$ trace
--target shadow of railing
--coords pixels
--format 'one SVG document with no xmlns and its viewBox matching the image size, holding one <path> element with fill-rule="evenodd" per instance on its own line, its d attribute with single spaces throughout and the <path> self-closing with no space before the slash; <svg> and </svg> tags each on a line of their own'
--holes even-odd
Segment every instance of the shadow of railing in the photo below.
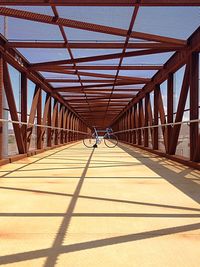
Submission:
<svg viewBox="0 0 200 267">
<path fill-rule="evenodd" d="M 138 159 L 140 162 L 167 181 L 175 187 L 180 190 L 189 197 L 195 201 L 200 204 L 200 185 L 189 178 L 186 178 L 186 174 L 187 175 L 194 171 L 193 170 L 189 168 L 175 162 L 170 166 L 172 166 L 171 170 L 169 164 L 167 164 L 169 160 L 165 158 L 161 158 L 161 161 L 156 161 L 156 162 L 151 159 L 150 153 L 149 152 L 149 157 L 142 158 L 138 148 L 136 149 L 127 145 L 119 143 L 118 147 L 122 149 L 127 153 L 133 157 Z M 181 166 L 180 170 L 178 173 L 172 170 L 177 164 L 177 167 Z M 165 162 L 166 160 L 167 167 L 163 165 L 164 160 Z M 144 154 L 148 155 L 148 152 Z"/>
</svg>

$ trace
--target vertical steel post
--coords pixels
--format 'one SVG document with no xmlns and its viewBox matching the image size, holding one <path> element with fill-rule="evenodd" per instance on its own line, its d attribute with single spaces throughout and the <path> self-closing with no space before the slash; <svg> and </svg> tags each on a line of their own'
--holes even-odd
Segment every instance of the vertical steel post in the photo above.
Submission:
<svg viewBox="0 0 200 267">
<path fill-rule="evenodd" d="M 150 99 L 150 96 L 148 92 L 145 97 L 145 124 L 144 124 L 147 128 L 148 124 L 148 107 Z M 144 129 L 144 147 L 148 147 L 149 140 L 147 139 L 149 139 L 149 135 L 148 132 L 149 132 L 148 128 L 146 129 Z"/>
<path fill-rule="evenodd" d="M 138 119 L 139 124 L 139 128 L 140 128 L 143 126 L 142 115 L 142 111 L 143 107 L 142 98 L 139 102 L 139 110 L 138 108 L 139 116 L 139 121 Z M 138 145 L 142 145 L 142 130 L 140 129 L 138 132 Z"/>
<path fill-rule="evenodd" d="M 190 61 L 190 120 L 194 120 L 199 119 L 199 69 L 199 54 L 194 52 L 191 56 Z M 199 126 L 198 122 L 196 122 L 190 124 L 190 160 L 193 161 L 198 161 L 200 160 L 199 155 L 196 154 L 196 149 L 199 144 L 198 145 L 199 133 Z"/>
<path fill-rule="evenodd" d="M 42 123 L 42 90 L 39 90 L 39 95 L 37 105 L 37 124 L 41 125 Z M 37 149 L 42 149 L 42 130 L 40 126 L 37 126 Z"/>
<path fill-rule="evenodd" d="M 138 121 L 137 108 L 137 104 L 135 104 L 134 107 L 134 128 L 138 128 Z M 138 130 L 134 131 L 135 134 L 134 135 L 134 142 L 132 143 L 137 144 L 138 142 Z"/>
<path fill-rule="evenodd" d="M 21 73 L 21 122 L 23 122 L 27 123 L 27 77 L 25 73 Z M 24 145 L 25 152 L 27 152 L 27 125 L 22 125 L 21 128 L 23 137 Z"/>
<path fill-rule="evenodd" d="M 158 108 L 159 102 L 158 104 L 159 98 L 159 88 L 157 85 L 154 90 L 154 121 L 153 125 L 158 125 Z M 153 128 L 153 148 L 154 150 L 158 150 L 158 127 L 154 127 L 156 128 Z"/>
<path fill-rule="evenodd" d="M 48 126 L 52 126 L 52 122 L 51 113 L 52 105 L 51 101 L 52 103 L 52 98 L 50 94 L 49 93 L 47 97 L 49 101 L 48 111 L 47 118 L 47 124 Z M 52 130 L 49 128 L 47 128 L 47 146 L 50 147 L 52 146 Z"/>
<path fill-rule="evenodd" d="M 173 73 L 170 73 L 168 77 L 167 84 L 167 123 L 173 123 L 173 112 L 174 100 L 173 96 L 174 90 L 174 77 Z M 172 134 L 172 126 L 167 126 L 167 149 L 166 153 L 170 154 L 169 153 L 170 149 L 170 142 Z"/>
</svg>

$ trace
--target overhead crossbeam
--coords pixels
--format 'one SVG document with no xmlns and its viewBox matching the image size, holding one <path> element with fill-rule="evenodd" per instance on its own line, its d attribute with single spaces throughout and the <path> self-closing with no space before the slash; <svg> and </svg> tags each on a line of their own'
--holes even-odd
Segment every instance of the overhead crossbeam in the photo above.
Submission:
<svg viewBox="0 0 200 267">
<path fill-rule="evenodd" d="M 122 57 L 122 56 L 126 58 L 127 57 L 132 57 L 148 55 L 156 54 L 161 53 L 172 52 L 175 50 L 171 49 L 161 49 L 163 50 L 157 49 L 145 49 L 147 50 L 131 51 L 132 52 L 119 53 L 109 54 L 97 56 L 93 56 L 80 58 L 76 58 L 73 60 L 70 59 L 66 60 L 51 61 L 39 63 L 36 63 L 32 64 L 30 68 L 33 69 L 37 70 L 44 71 L 48 70 L 48 68 L 54 67 L 57 65 L 69 64 L 78 63 L 90 62 L 106 60 L 117 59 Z"/>
<path fill-rule="evenodd" d="M 46 72 L 50 72 L 66 74 L 73 75 L 77 75 L 77 73 L 82 76 L 96 77 L 109 78 L 113 79 L 116 76 L 108 74 L 94 73 L 87 72 L 73 71 L 69 71 L 49 70 L 47 71 L 46 69 Z M 148 78 L 133 77 L 127 76 L 118 76 L 118 80 L 121 82 L 125 82 L 126 81 L 128 83 L 130 81 L 137 83 L 144 83 L 150 81 L 150 79 Z"/>
<path fill-rule="evenodd" d="M 116 69 L 125 70 L 158 70 L 162 69 L 162 66 L 160 65 L 144 65 L 140 64 L 142 65 L 131 65 L 121 66 L 119 67 L 115 65 L 116 66 L 108 65 L 89 65 L 85 66 L 81 65 L 82 66 L 77 66 L 77 69 L 80 70 L 118 70 Z M 72 66 L 57 66 L 59 67 L 53 66 L 55 67 L 51 67 L 55 70 L 55 69 L 60 70 L 72 70 L 75 68 Z M 50 67 L 47 69 L 51 69 Z"/>
<path fill-rule="evenodd" d="M 61 49 L 70 47 L 72 49 L 123 49 L 124 43 L 122 42 L 119 43 L 115 42 L 96 42 L 92 43 L 86 42 L 80 42 L 76 43 L 70 42 L 67 44 L 63 42 L 55 42 L 45 41 L 47 42 L 36 41 L 32 42 L 27 40 L 28 41 L 10 41 L 9 44 L 10 47 L 19 48 L 42 48 Z M 161 49 L 172 49 L 177 50 L 181 49 L 186 46 L 184 45 L 179 45 L 167 43 L 149 42 L 132 42 L 127 45 L 127 49 L 146 49 L 150 48 Z"/>
<path fill-rule="evenodd" d="M 150 79 L 144 78 L 142 79 L 141 77 L 141 80 L 136 80 L 131 83 L 126 82 L 116 83 L 117 87 L 119 85 L 121 86 L 134 84 L 145 83 L 145 81 L 148 82 L 150 81 Z M 82 87 L 80 86 L 74 86 L 72 87 L 60 87 L 54 88 L 54 91 L 57 91 L 61 92 L 66 90 L 70 90 L 72 91 L 78 89 L 82 89 Z M 113 86 L 113 83 L 109 83 L 111 84 L 100 84 L 88 85 L 84 86 L 84 89 L 89 88 L 99 88 L 107 86 L 107 87 L 112 86 Z"/>
<path fill-rule="evenodd" d="M 158 0 L 142 0 L 139 4 L 138 0 L 103 0 L 105 1 L 99 0 L 57 0 L 51 5 L 62 6 L 139 6 L 191 6 L 200 6 L 199 0 Z M 6 5 L 6 6 L 10 5 L 15 6 L 19 5 L 24 6 L 49 6 L 49 2 L 45 0 L 2 0 L 0 5 Z"/>
</svg>

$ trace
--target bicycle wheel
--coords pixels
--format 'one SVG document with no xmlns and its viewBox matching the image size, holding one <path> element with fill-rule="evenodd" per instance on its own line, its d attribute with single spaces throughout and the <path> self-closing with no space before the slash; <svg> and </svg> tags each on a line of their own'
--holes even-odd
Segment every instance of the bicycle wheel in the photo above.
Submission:
<svg viewBox="0 0 200 267">
<path fill-rule="evenodd" d="M 89 136 L 84 139 L 83 138 L 83 143 L 86 147 L 90 148 L 94 147 L 92 146 L 96 144 L 96 137 L 95 137 L 91 135 L 92 136 Z"/>
<path fill-rule="evenodd" d="M 116 135 L 112 134 L 106 134 L 104 137 L 104 142 L 106 146 L 110 148 L 114 148 L 118 143 L 118 139 Z"/>
</svg>

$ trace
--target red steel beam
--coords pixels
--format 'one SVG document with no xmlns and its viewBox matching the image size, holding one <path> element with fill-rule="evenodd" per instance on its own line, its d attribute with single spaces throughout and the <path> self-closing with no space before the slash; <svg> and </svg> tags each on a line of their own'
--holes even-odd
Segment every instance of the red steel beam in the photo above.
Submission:
<svg viewBox="0 0 200 267">
<path fill-rule="evenodd" d="M 148 55 L 156 54 L 161 53 L 172 52 L 175 50 L 171 49 L 148 49 L 144 50 L 134 51 L 122 53 L 116 53 L 103 55 L 97 56 L 93 56 L 80 58 L 76 58 L 73 60 L 69 59 L 67 60 L 49 61 L 47 62 L 35 63 L 30 66 L 31 70 L 32 69 L 43 71 L 45 71 L 53 67 L 55 68 L 56 65 L 69 64 L 78 63 L 91 62 L 98 61 L 115 59 L 123 57 L 132 57 Z M 59 65 L 58 68 L 59 70 Z"/>
<path fill-rule="evenodd" d="M 46 82 L 55 83 L 79 83 L 79 81 L 75 79 L 45 79 Z M 98 79 L 100 80 L 93 79 L 90 79 L 86 80 L 82 80 L 83 83 L 95 83 L 102 84 L 111 83 L 115 81 L 112 79 Z M 129 82 L 126 83 L 128 84 L 135 84 L 135 82 L 133 83 L 129 81 Z M 105 84 L 104 86 L 106 86 Z"/>
<path fill-rule="evenodd" d="M 114 75 L 107 74 L 95 73 L 86 72 L 74 71 L 64 71 L 50 70 L 46 71 L 49 72 L 53 72 L 66 74 L 73 75 L 77 75 L 78 72 L 79 74 L 79 75 L 91 77 L 109 78 L 113 79 L 116 76 Z M 118 76 L 118 80 L 120 80 L 119 82 L 123 83 L 124 82 L 128 83 L 131 82 L 131 81 L 139 84 L 140 83 L 145 83 L 150 81 L 152 79 L 146 78 L 135 77 L 125 76 Z"/>
<path fill-rule="evenodd" d="M 79 86 L 76 86 L 72 87 L 60 87 L 54 88 L 54 91 L 60 92 L 71 91 L 80 89 L 81 91 L 81 87 Z M 104 87 L 114 86 L 113 85 L 112 83 L 108 84 L 97 84 L 84 86 L 84 89 L 88 88 L 92 88 L 94 89 Z M 150 79 L 144 79 L 144 80 L 132 82 L 133 83 L 124 82 L 120 83 L 116 83 L 116 86 L 121 86 L 141 83 L 145 83 L 150 81 Z"/>
<path fill-rule="evenodd" d="M 124 43 L 123 42 L 119 43 L 115 42 L 96 42 L 92 43 L 86 42 L 80 42 L 76 43 L 70 42 L 67 44 L 63 42 L 45 42 L 37 41 L 33 42 L 29 41 L 10 41 L 9 44 L 10 47 L 19 48 L 50 48 L 61 49 L 70 47 L 72 49 L 122 49 L 124 45 Z M 138 42 L 134 43 L 129 43 L 127 47 L 127 49 L 146 49 L 150 48 L 161 49 L 172 49 L 177 50 L 181 49 L 185 46 L 183 45 L 179 45 L 163 43 L 153 42 Z"/>
<path fill-rule="evenodd" d="M 46 79 L 47 82 L 54 83 L 80 83 L 79 80 L 75 79 L 64 79 L 58 78 L 54 78 L 52 79 Z M 86 80 L 82 80 L 83 83 L 108 83 L 113 81 L 109 79 L 104 80 L 106 79 L 98 79 L 100 80 L 93 79 L 90 79 Z"/>
<path fill-rule="evenodd" d="M 158 0 L 144 0 L 139 3 L 137 0 L 103 0 L 105 1 L 99 0 L 57 0 L 51 5 L 62 6 L 137 6 L 135 5 L 144 6 L 200 6 L 199 0 Z M 9 6 L 9 5 L 14 6 L 20 5 L 21 6 L 49 6 L 49 5 L 48 1 L 44 0 L 2 0 L 0 5 L 4 5 Z"/>
<path fill-rule="evenodd" d="M 200 77 L 199 76 L 199 53 L 194 53 L 191 55 L 190 62 L 190 72 L 189 76 L 190 82 L 190 120 L 198 120 L 199 118 L 199 95 L 200 97 L 199 90 L 200 90 L 199 81 Z M 190 126 L 190 160 L 195 161 L 200 161 L 200 154 L 199 156 L 197 152 L 196 154 L 196 150 L 200 144 L 199 143 L 199 123 L 197 122 L 195 123 L 191 123 Z"/>
<path fill-rule="evenodd" d="M 106 97 L 110 95 L 110 93 L 91 93 L 93 94 L 89 93 L 89 95 L 87 92 L 87 96 L 88 98 L 91 97 Z M 85 96 L 82 94 L 80 94 L 72 95 L 68 94 L 70 95 L 66 95 L 62 96 L 66 98 L 67 97 L 73 98 L 71 97 L 78 97 L 76 98 L 81 97 Z M 126 96 L 131 97 L 132 95 L 124 94 L 120 93 L 114 95 L 121 96 Z M 135 94 L 133 95 L 134 96 L 135 96 Z"/>
<path fill-rule="evenodd" d="M 27 104 L 28 84 L 27 80 L 28 81 L 27 77 L 25 73 L 21 73 L 21 121 L 25 123 L 27 123 Z M 21 128 L 24 144 L 24 147 L 26 153 L 28 149 L 27 142 L 27 125 L 22 125 Z"/>
<path fill-rule="evenodd" d="M 75 103 L 80 100 L 81 101 L 85 100 L 82 98 L 77 98 L 69 99 L 71 98 L 66 98 L 66 100 L 70 103 L 75 102 Z M 97 97 L 95 98 L 88 98 L 88 102 L 89 100 L 92 101 L 93 101 L 105 99 L 109 100 L 109 97 Z M 111 97 L 114 99 L 122 99 L 124 98 L 128 100 L 129 98 L 129 102 L 131 100 L 133 96 L 129 97 Z"/>
<path fill-rule="evenodd" d="M 135 66 L 137 65 L 127 66 L 119 66 L 121 67 L 115 66 L 107 65 L 102 66 L 98 65 L 82 66 L 78 65 L 77 68 L 79 70 L 118 70 L 116 69 L 125 70 L 158 70 L 162 69 L 162 66 L 160 65 L 141 65 Z M 67 70 L 72 70 L 75 68 L 72 66 L 60 66 L 58 67 L 52 67 L 52 69 Z M 60 79 L 61 81 L 63 80 L 61 79 Z M 99 81 L 101 81 L 100 79 Z"/>
<path fill-rule="evenodd" d="M 42 125 L 42 91 L 40 90 L 37 102 L 37 124 Z M 37 127 L 37 149 L 42 149 L 42 131 L 41 127 Z M 51 113 L 50 114 L 51 116 Z M 49 147 L 49 144 L 48 145 Z"/>
<path fill-rule="evenodd" d="M 86 93 L 96 93 L 109 92 L 112 90 L 108 88 L 107 89 L 103 88 L 102 90 L 102 88 L 99 90 L 91 89 L 87 89 L 83 91 Z M 121 89 L 115 89 L 114 92 L 137 92 L 141 90 L 140 88 L 125 88 Z M 77 92 L 78 93 L 83 92 L 80 90 L 70 90 L 68 91 L 66 90 L 67 93 Z M 63 94 L 62 95 L 63 97 Z"/>
<path fill-rule="evenodd" d="M 167 81 L 167 123 L 173 123 L 174 117 L 174 98 L 174 77 L 173 73 L 169 73 Z M 170 149 L 170 145 L 172 133 L 173 128 L 170 124 L 168 127 L 167 125 L 167 151 L 165 151 L 169 154 Z"/>
<path fill-rule="evenodd" d="M 40 89 L 37 85 L 35 88 L 34 94 L 32 99 L 32 103 L 31 107 L 30 112 L 28 123 L 30 125 L 27 130 L 28 134 L 27 135 L 27 145 L 28 151 L 30 146 L 31 141 L 31 137 L 33 132 L 33 125 L 30 124 L 33 124 L 35 120 L 36 112 L 38 111 L 39 107 L 39 102 L 41 94 L 41 87 Z"/>
<path fill-rule="evenodd" d="M 77 107 L 77 103 L 75 107 L 78 112 L 80 111 L 84 111 L 88 112 L 88 108 L 87 110 L 85 106 L 81 107 Z M 97 108 L 96 109 L 100 108 L 104 108 L 105 110 L 105 106 L 103 105 L 97 104 L 97 107 L 93 106 L 91 106 L 91 109 Z M 111 110 L 113 108 L 111 107 L 115 108 L 119 108 L 122 109 L 123 108 L 125 104 L 123 105 L 116 106 L 118 105 L 114 106 L 110 107 Z"/>
</svg>

